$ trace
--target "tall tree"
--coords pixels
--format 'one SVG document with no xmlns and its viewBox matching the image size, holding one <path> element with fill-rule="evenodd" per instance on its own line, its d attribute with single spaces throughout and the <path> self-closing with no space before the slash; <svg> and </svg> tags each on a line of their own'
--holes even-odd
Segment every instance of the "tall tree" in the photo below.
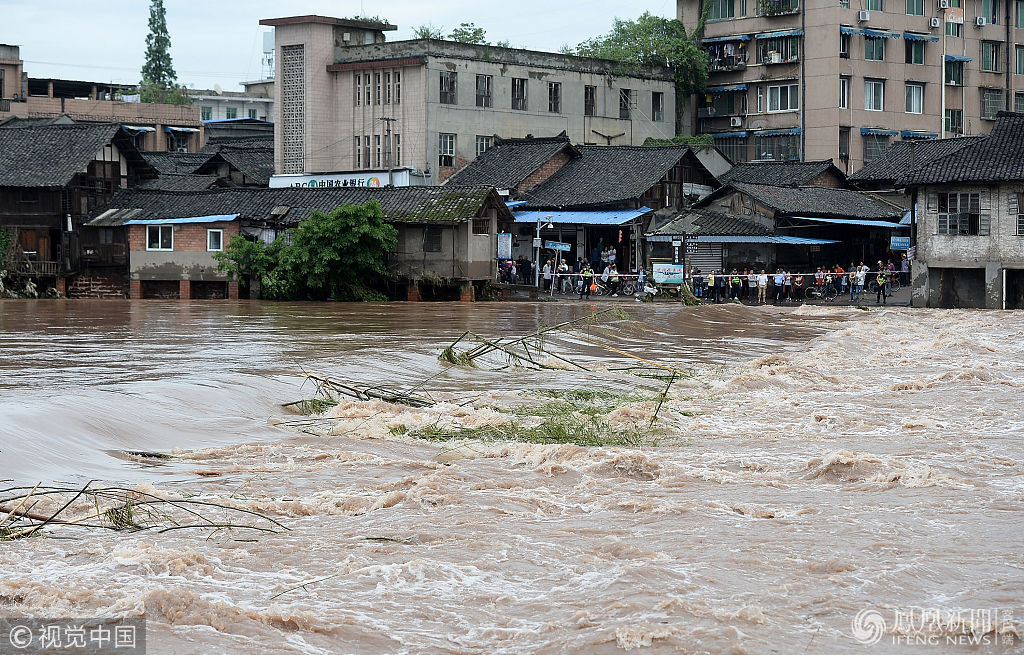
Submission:
<svg viewBox="0 0 1024 655">
<path fill-rule="evenodd" d="M 625 65 L 623 72 L 627 74 L 638 72 L 642 68 L 656 65 L 671 68 L 676 88 L 677 110 L 677 134 L 681 123 L 681 108 L 693 94 L 702 92 L 706 85 L 708 74 L 707 54 L 699 45 L 699 37 L 703 30 L 706 14 L 706 10 L 694 30 L 689 34 L 680 20 L 659 17 L 646 12 L 635 20 L 614 19 L 612 30 L 608 33 L 580 43 L 576 49 L 577 55 L 617 60 Z"/>
<path fill-rule="evenodd" d="M 416 39 L 431 39 L 440 40 L 444 38 L 443 26 L 434 26 L 431 22 L 414 28 L 413 33 Z"/>
<path fill-rule="evenodd" d="M 166 16 L 163 0 L 151 0 L 149 23 L 149 32 L 146 38 L 146 59 L 141 71 L 142 79 L 140 86 L 141 101 L 146 102 L 172 102 L 183 104 L 191 102 L 177 84 L 177 78 L 169 52 L 171 43 L 167 27 Z"/>
<path fill-rule="evenodd" d="M 471 44 L 488 45 L 489 43 L 486 38 L 485 30 L 471 22 L 463 22 L 458 27 L 453 29 L 448 36 L 449 40 Z"/>
</svg>

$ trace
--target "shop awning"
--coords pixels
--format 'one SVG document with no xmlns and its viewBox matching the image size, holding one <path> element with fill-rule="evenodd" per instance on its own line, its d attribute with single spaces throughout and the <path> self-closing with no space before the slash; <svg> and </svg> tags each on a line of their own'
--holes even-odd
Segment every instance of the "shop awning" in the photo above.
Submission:
<svg viewBox="0 0 1024 655">
<path fill-rule="evenodd" d="M 199 129 L 195 128 L 181 127 L 165 126 L 164 129 L 167 132 L 183 132 L 190 133 L 199 132 Z"/>
<path fill-rule="evenodd" d="M 923 34 L 911 32 L 903 32 L 903 38 L 909 40 L 913 40 L 933 42 L 938 42 L 940 37 L 927 34 Z"/>
<path fill-rule="evenodd" d="M 792 128 L 790 129 L 786 129 L 766 130 L 754 132 L 754 136 L 769 136 L 788 135 L 801 134 L 801 128 Z"/>
<path fill-rule="evenodd" d="M 749 135 L 749 131 L 736 131 L 732 132 L 716 133 L 712 134 L 713 139 L 736 138 L 745 137 Z"/>
<path fill-rule="evenodd" d="M 756 39 L 761 39 L 776 38 L 790 36 L 800 36 L 804 33 L 802 29 L 793 29 L 789 30 L 785 30 L 761 33 L 756 34 Z"/>
<path fill-rule="evenodd" d="M 901 130 L 900 133 L 901 138 L 906 139 L 934 139 L 938 138 L 938 133 L 908 130 Z"/>
<path fill-rule="evenodd" d="M 695 240 L 699 243 L 754 243 L 788 245 L 820 245 L 838 243 L 840 241 L 832 240 L 791 236 L 771 235 L 691 235 L 686 238 L 690 243 Z M 670 242 L 677 238 L 671 235 L 659 235 L 647 235 L 646 240 L 650 242 Z"/>
<path fill-rule="evenodd" d="M 895 136 L 899 133 L 896 130 L 892 130 L 880 128 L 861 128 L 860 132 L 862 136 L 874 135 L 883 136 Z"/>
<path fill-rule="evenodd" d="M 225 222 L 233 221 L 238 218 L 239 214 L 221 214 L 219 215 L 214 215 L 195 217 L 191 217 L 156 219 L 132 220 L 125 221 L 123 225 L 149 225 L 172 224 L 206 223 Z"/>
<path fill-rule="evenodd" d="M 900 223 L 876 220 L 854 219 L 841 219 L 793 216 L 794 219 L 832 224 L 840 224 L 892 229 L 904 227 Z"/>
<path fill-rule="evenodd" d="M 862 31 L 865 37 L 876 38 L 881 38 L 896 39 L 901 38 L 902 35 L 898 32 L 894 32 L 885 30 L 879 30 L 866 28 Z"/>
<path fill-rule="evenodd" d="M 968 62 L 973 61 L 971 57 L 962 56 L 946 54 L 945 57 L 945 61 L 954 62 Z"/>
<path fill-rule="evenodd" d="M 701 40 L 702 44 L 738 41 L 750 41 L 750 36 L 746 34 L 739 34 L 737 35 L 730 35 L 717 37 L 705 38 Z"/>
<path fill-rule="evenodd" d="M 747 84 L 734 84 L 732 85 L 728 85 L 712 86 L 706 87 L 705 91 L 708 93 L 719 93 L 741 91 L 745 91 L 749 88 Z"/>
<path fill-rule="evenodd" d="M 649 208 L 643 207 L 639 209 L 609 210 L 560 210 L 538 211 L 520 211 L 514 213 L 515 223 L 542 223 L 592 225 L 620 225 L 628 223 L 641 216 L 654 211 Z"/>
</svg>

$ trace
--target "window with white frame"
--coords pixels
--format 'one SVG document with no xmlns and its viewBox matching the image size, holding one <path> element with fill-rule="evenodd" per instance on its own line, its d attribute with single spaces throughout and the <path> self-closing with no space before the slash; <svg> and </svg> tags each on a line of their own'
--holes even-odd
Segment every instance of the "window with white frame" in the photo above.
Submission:
<svg viewBox="0 0 1024 655">
<path fill-rule="evenodd" d="M 998 42 L 984 41 L 981 44 L 981 70 L 988 72 L 999 72 L 999 48 L 1000 44 Z"/>
<path fill-rule="evenodd" d="M 252 119 L 256 119 L 257 117 L 257 110 L 255 109 L 248 109 L 247 112 L 248 118 Z"/>
<path fill-rule="evenodd" d="M 394 104 L 401 104 L 401 71 L 395 71 L 394 76 Z"/>
<path fill-rule="evenodd" d="M 442 104 L 457 104 L 457 73 L 453 71 L 441 71 L 439 76 L 440 88 L 439 102 Z"/>
<path fill-rule="evenodd" d="M 991 24 L 997 24 L 999 17 L 999 0 L 980 0 L 981 7 L 980 16 L 986 18 L 987 22 Z"/>
<path fill-rule="evenodd" d="M 708 19 L 712 20 L 726 18 L 730 18 L 735 17 L 734 0 L 711 0 L 708 12 Z"/>
<path fill-rule="evenodd" d="M 225 110 L 225 114 L 227 119 L 237 119 L 237 107 L 227 107 Z"/>
<path fill-rule="evenodd" d="M 664 121 L 664 92 L 652 92 L 652 105 L 651 120 L 657 122 Z"/>
<path fill-rule="evenodd" d="M 354 104 L 357 106 L 361 106 L 362 102 L 361 81 L 361 74 L 357 72 L 353 74 L 353 90 Z"/>
<path fill-rule="evenodd" d="M 384 72 L 384 83 L 385 91 L 384 104 L 392 104 L 392 92 L 391 71 Z"/>
<path fill-rule="evenodd" d="M 488 136 L 476 135 L 476 156 L 481 156 L 493 146 L 493 136 Z"/>
<path fill-rule="evenodd" d="M 799 84 L 788 84 L 786 85 L 769 85 L 767 88 L 767 112 L 778 112 L 795 110 L 799 109 Z"/>
<path fill-rule="evenodd" d="M 981 193 L 939 193 L 938 198 L 938 211 L 937 230 L 938 234 L 955 235 L 974 235 L 987 236 L 990 231 L 990 217 L 981 213 L 980 199 Z"/>
<path fill-rule="evenodd" d="M 369 73 L 367 73 L 363 76 L 364 78 L 364 103 L 368 108 L 371 104 L 371 77 Z"/>
<path fill-rule="evenodd" d="M 924 14 L 924 0 L 906 0 L 906 15 L 923 16 Z"/>
<path fill-rule="evenodd" d="M 364 168 L 371 168 L 370 149 L 370 135 L 364 135 L 363 140 L 363 164 Z"/>
<path fill-rule="evenodd" d="M 865 79 L 865 110 L 874 111 L 884 111 L 884 81 L 879 80 Z"/>
<path fill-rule="evenodd" d="M 1024 193 L 1011 194 L 1011 200 L 1016 199 L 1016 209 L 1015 207 L 1017 230 L 1016 234 L 1019 236 L 1024 236 Z"/>
<path fill-rule="evenodd" d="M 476 77 L 476 106 L 481 107 L 488 108 L 492 107 L 493 98 L 492 94 L 493 76 L 478 74 Z"/>
<path fill-rule="evenodd" d="M 918 39 L 906 38 L 905 43 L 905 60 L 906 64 L 923 65 L 924 63 L 925 41 Z"/>
<path fill-rule="evenodd" d="M 781 63 L 789 63 L 799 60 L 799 51 L 800 37 L 796 36 L 781 37 L 762 39 L 758 39 L 758 43 L 757 62 L 762 64 Z"/>
<path fill-rule="evenodd" d="M 592 85 L 585 85 L 584 90 L 584 116 L 594 116 L 596 111 L 596 86 Z"/>
<path fill-rule="evenodd" d="M 851 35 L 846 33 L 840 32 L 840 45 L 839 54 L 840 58 L 850 58 L 850 51 Z"/>
<path fill-rule="evenodd" d="M 511 108 L 514 110 L 520 110 L 524 111 L 528 109 L 527 96 L 527 78 L 512 78 Z"/>
<path fill-rule="evenodd" d="M 981 118 L 986 119 L 994 120 L 997 114 L 1003 107 L 1003 89 L 983 88 L 981 91 L 982 97 Z"/>
<path fill-rule="evenodd" d="M 884 11 L 884 5 L 883 0 L 865 0 L 865 9 L 869 11 Z"/>
<path fill-rule="evenodd" d="M 839 127 L 839 158 L 841 161 L 848 162 L 850 157 L 850 136 L 851 130 L 849 128 Z"/>
<path fill-rule="evenodd" d="M 945 27 L 945 32 L 946 36 L 955 37 L 962 37 L 962 29 L 963 25 L 960 23 L 946 22 Z"/>
<path fill-rule="evenodd" d="M 905 84 L 905 113 L 919 114 L 923 113 L 924 87 L 922 84 L 912 83 Z"/>
<path fill-rule="evenodd" d="M 549 113 L 561 113 L 561 83 L 557 82 L 548 82 L 548 109 Z"/>
<path fill-rule="evenodd" d="M 963 111 L 960 109 L 946 109 L 944 119 L 946 131 L 954 135 L 963 134 Z"/>
<path fill-rule="evenodd" d="M 885 43 L 886 39 L 881 37 L 865 37 L 865 59 L 871 61 L 884 61 L 885 55 Z"/>
<path fill-rule="evenodd" d="M 962 61 L 945 61 L 945 80 L 948 85 L 963 85 L 963 73 L 964 67 Z"/>
<path fill-rule="evenodd" d="M 223 229 L 207 229 L 207 252 L 216 252 L 223 251 Z"/>
<path fill-rule="evenodd" d="M 354 168 L 362 168 L 361 138 L 360 136 L 354 136 Z"/>
<path fill-rule="evenodd" d="M 1014 100 L 1014 111 L 1024 113 L 1024 92 L 1016 92 Z"/>
<path fill-rule="evenodd" d="M 439 167 L 455 167 L 456 145 L 456 134 L 439 133 Z"/>
<path fill-rule="evenodd" d="M 394 166 L 401 166 L 402 159 L 401 154 L 401 134 L 394 134 L 393 136 L 395 152 L 394 159 Z"/>
<path fill-rule="evenodd" d="M 1024 75 L 1024 46 L 1020 45 L 1015 45 L 1015 75 Z"/>
<path fill-rule="evenodd" d="M 206 121 L 212 120 L 212 106 L 201 106 L 201 120 Z"/>
<path fill-rule="evenodd" d="M 147 225 L 147 234 L 146 247 L 147 251 L 173 251 L 173 243 L 174 225 Z"/>
<path fill-rule="evenodd" d="M 382 167 L 382 146 L 381 135 L 374 135 L 375 159 L 375 166 L 378 170 Z"/>
<path fill-rule="evenodd" d="M 375 100 L 375 104 L 378 105 L 382 104 L 383 95 L 382 90 L 382 74 L 378 72 L 374 74 L 375 92 L 374 98 Z"/>
<path fill-rule="evenodd" d="M 849 100 L 850 78 L 846 76 L 839 76 L 839 108 L 844 109 L 849 108 Z"/>
<path fill-rule="evenodd" d="M 619 119 L 630 119 L 633 102 L 633 91 L 628 88 L 621 88 L 619 91 Z"/>
</svg>

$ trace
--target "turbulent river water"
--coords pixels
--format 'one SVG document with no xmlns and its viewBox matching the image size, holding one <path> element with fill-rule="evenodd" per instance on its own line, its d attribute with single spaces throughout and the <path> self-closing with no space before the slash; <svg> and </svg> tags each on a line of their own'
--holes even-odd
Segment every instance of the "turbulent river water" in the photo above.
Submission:
<svg viewBox="0 0 1024 655">
<path fill-rule="evenodd" d="M 552 339 L 552 346 L 592 371 L 452 367 L 437 360 L 441 349 L 465 331 L 507 337 L 584 315 L 589 304 L 312 304 L 1 301 L 0 323 L 0 487 L 104 480 L 170 499 L 202 499 L 271 516 L 290 530 L 253 536 L 239 530 L 119 532 L 68 528 L 0 544 L 0 616 L 146 616 L 150 653 L 845 653 L 1024 653 L 1024 330 L 1015 312 L 628 306 L 632 320 Z M 644 396 L 619 406 L 605 418 L 615 426 L 648 425 L 661 383 L 619 369 L 636 362 L 595 342 L 691 373 L 674 384 L 658 413 L 659 435 L 627 446 L 588 447 L 495 440 L 425 441 L 404 433 L 427 425 L 472 428 L 508 421 L 508 407 L 535 400 L 537 390 L 590 389 Z M 312 395 L 304 371 L 359 384 L 408 387 L 422 381 L 439 404 L 419 409 L 377 401 L 349 401 L 329 410 L 330 433 L 309 431 L 280 405 Z M 173 459 L 150 461 L 124 456 L 124 451 L 170 451 Z"/>
</svg>

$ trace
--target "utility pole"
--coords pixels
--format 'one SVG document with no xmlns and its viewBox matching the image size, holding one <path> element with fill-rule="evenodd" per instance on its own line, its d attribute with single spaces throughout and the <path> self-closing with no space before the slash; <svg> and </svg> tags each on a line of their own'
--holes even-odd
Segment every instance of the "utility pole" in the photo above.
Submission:
<svg viewBox="0 0 1024 655">
<path fill-rule="evenodd" d="M 388 170 L 388 186 L 393 186 L 392 165 L 392 153 L 393 145 L 391 137 L 392 130 L 391 125 L 394 122 L 398 120 L 393 117 L 379 117 L 378 120 L 384 121 L 386 128 L 385 142 L 387 146 L 385 154 L 385 160 Z"/>
</svg>

